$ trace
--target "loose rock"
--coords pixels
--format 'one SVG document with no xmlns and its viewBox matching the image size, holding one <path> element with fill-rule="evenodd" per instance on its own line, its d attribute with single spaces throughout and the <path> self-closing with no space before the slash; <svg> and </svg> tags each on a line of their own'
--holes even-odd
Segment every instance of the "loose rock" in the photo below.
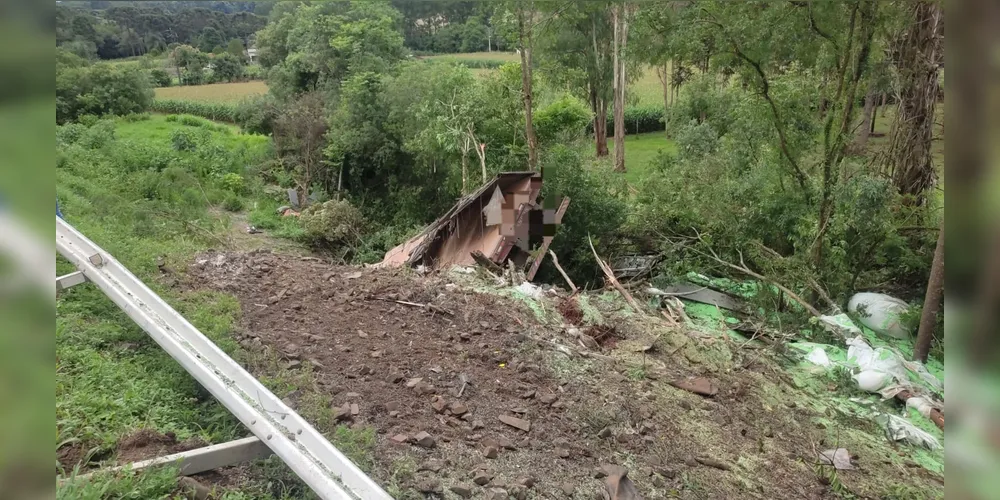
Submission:
<svg viewBox="0 0 1000 500">
<path fill-rule="evenodd" d="M 484 449 L 483 456 L 488 459 L 493 459 L 497 458 L 499 452 L 497 447 L 493 446 L 490 446 Z"/>
<path fill-rule="evenodd" d="M 568 496 L 572 496 L 576 488 L 576 484 L 567 482 L 560 484 L 560 488 L 564 494 Z"/>
<path fill-rule="evenodd" d="M 499 420 L 503 423 L 507 425 L 521 430 L 526 432 L 530 431 L 531 422 L 527 420 L 511 416 L 505 415 L 499 416 Z"/>
<path fill-rule="evenodd" d="M 550 405 L 554 403 L 558 400 L 558 396 L 551 394 L 547 394 L 540 397 L 539 400 L 544 404 Z"/>
<path fill-rule="evenodd" d="M 440 492 L 440 481 L 435 478 L 426 477 L 418 480 L 416 487 L 417 490 L 424 493 L 435 493 Z"/>
<path fill-rule="evenodd" d="M 449 488 L 453 493 L 463 498 L 468 498 L 472 496 L 472 486 L 466 484 L 461 483 L 453 485 Z"/>
<path fill-rule="evenodd" d="M 405 434 L 397 434 L 390 438 L 392 442 L 396 443 L 397 444 L 404 444 L 408 442 L 410 437 Z"/>
<path fill-rule="evenodd" d="M 604 439 L 608 438 L 612 436 L 612 432 L 610 428 L 606 427 L 605 427 L 598 433 L 598 437 Z"/>
<path fill-rule="evenodd" d="M 474 483 L 480 486 L 484 486 L 488 484 L 493 480 L 493 476 L 485 471 L 480 470 L 475 472 L 473 479 Z"/>
<path fill-rule="evenodd" d="M 422 447 L 427 448 L 431 448 L 436 446 L 436 440 L 428 432 L 422 431 L 417 434 L 414 437 L 416 444 Z"/>
<path fill-rule="evenodd" d="M 691 378 L 682 379 L 671 382 L 674 387 L 707 397 L 714 397 L 718 392 L 717 386 L 710 380 L 704 377 L 689 377 Z"/>
<path fill-rule="evenodd" d="M 413 388 L 417 386 L 418 384 L 422 382 L 423 378 L 421 377 L 416 377 L 408 380 L 405 385 L 408 388 Z"/>
<path fill-rule="evenodd" d="M 508 500 L 508 494 L 506 490 L 498 488 L 491 488 L 485 497 L 489 500 Z"/>
<path fill-rule="evenodd" d="M 457 416 L 461 416 L 467 413 L 468 409 L 463 403 L 459 402 L 454 402 L 449 405 L 448 409 L 452 414 Z"/>
</svg>

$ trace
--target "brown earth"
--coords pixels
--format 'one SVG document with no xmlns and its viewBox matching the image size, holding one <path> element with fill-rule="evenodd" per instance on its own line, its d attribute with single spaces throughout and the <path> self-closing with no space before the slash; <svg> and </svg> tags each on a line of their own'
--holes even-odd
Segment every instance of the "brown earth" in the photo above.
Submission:
<svg viewBox="0 0 1000 500">
<path fill-rule="evenodd" d="M 243 305 L 242 331 L 236 335 L 249 353 L 247 367 L 265 381 L 296 375 L 299 385 L 269 383 L 273 390 L 330 436 L 338 423 L 376 430 L 371 475 L 396 496 L 418 496 L 421 491 L 458 499 L 450 487 L 468 487 L 474 497 L 484 496 L 493 488 L 503 488 L 514 497 L 596 498 L 603 489 L 599 467 L 604 464 L 622 465 L 645 498 L 823 498 L 837 496 L 829 482 L 817 474 L 816 450 L 833 446 L 833 430 L 812 423 L 822 413 L 796 400 L 801 396 L 765 349 L 691 331 L 668 330 L 660 320 L 629 315 L 619 304 L 597 300 L 606 323 L 582 328 L 589 335 L 612 339 L 602 345 L 603 354 L 589 351 L 564 323 L 581 323 L 583 314 L 563 301 L 547 311 L 571 311 L 569 319 L 540 317 L 521 301 L 496 293 L 474 292 L 445 273 L 424 277 L 404 269 L 376 270 L 330 265 L 317 258 L 257 252 L 200 255 L 191 269 L 189 286 L 214 288 L 235 294 Z M 935 479 L 899 466 L 885 454 L 870 453 L 864 443 L 838 439 L 838 444 L 859 453 L 858 470 L 839 473 L 840 488 L 860 496 L 876 496 L 886 476 L 905 482 L 934 484 Z M 688 376 L 707 376 L 719 390 L 715 397 L 705 398 L 669 385 Z M 511 417 L 531 422 L 524 431 L 502 421 Z M 258 362 L 270 356 L 277 365 Z"/>
</svg>

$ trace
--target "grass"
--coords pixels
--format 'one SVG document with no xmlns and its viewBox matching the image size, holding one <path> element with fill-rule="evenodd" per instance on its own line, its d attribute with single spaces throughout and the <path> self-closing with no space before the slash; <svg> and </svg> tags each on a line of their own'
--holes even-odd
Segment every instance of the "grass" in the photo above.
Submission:
<svg viewBox="0 0 1000 500">
<path fill-rule="evenodd" d="M 637 80 L 629 84 L 627 88 L 629 104 L 644 105 L 657 105 L 662 106 L 664 103 L 662 85 L 654 67 L 646 66 Z"/>
<path fill-rule="evenodd" d="M 202 85 L 165 87 L 155 89 L 155 95 L 157 99 L 170 99 L 206 102 L 237 102 L 245 97 L 266 94 L 269 89 L 264 81 L 246 81 L 248 82 L 221 83 Z"/>
<path fill-rule="evenodd" d="M 628 135 L 625 138 L 626 181 L 633 186 L 639 183 L 649 172 L 652 167 L 651 163 L 661 151 L 672 154 L 676 154 L 677 146 L 673 140 L 666 138 L 664 132 L 653 132 L 640 134 Z M 609 148 L 613 156 L 614 150 L 613 140 L 609 138 Z"/>
<path fill-rule="evenodd" d="M 444 54 L 423 57 L 422 59 L 454 60 L 458 61 L 467 60 L 492 60 L 506 62 L 519 62 L 521 57 L 517 54 L 512 52 L 505 52 L 496 51 L 492 52 L 478 52 L 466 53 Z"/>
<path fill-rule="evenodd" d="M 222 186 L 215 172 L 236 169 L 245 174 L 245 165 L 265 156 L 270 146 L 267 137 L 239 134 L 233 127 L 199 124 L 191 120 L 169 122 L 165 116 L 153 116 L 146 120 L 99 122 L 88 129 L 75 141 L 57 131 L 56 192 L 67 220 L 120 261 L 222 349 L 239 360 L 245 355 L 230 335 L 240 315 L 240 304 L 230 295 L 212 291 L 177 290 L 174 277 L 196 253 L 219 245 L 218 236 L 228 229 L 228 221 L 212 216 L 209 209 Z M 142 428 L 174 433 L 181 440 L 197 436 L 209 442 L 221 442 L 246 435 L 244 427 L 93 285 L 82 285 L 60 293 L 56 303 L 56 449 L 77 449 L 82 456 L 98 461 L 114 458 L 115 447 L 120 438 Z M 85 483 L 70 482 L 58 487 L 59 498 L 164 498 L 177 487 L 172 475 L 157 469 L 138 473 L 102 475 Z M 195 151 L 175 151 L 171 146 L 171 135 L 178 130 L 195 130 L 203 140 Z M 270 493 L 250 485 L 238 498 L 271 498 Z M 57 274 L 71 272 L 72 266 L 57 259 Z M 165 257 L 164 272 L 157 267 L 159 257 Z M 149 167 L 149 157 L 165 161 Z M 102 141 L 87 136 L 104 134 Z M 64 470 L 56 474 L 72 475 L 74 471 Z"/>
</svg>

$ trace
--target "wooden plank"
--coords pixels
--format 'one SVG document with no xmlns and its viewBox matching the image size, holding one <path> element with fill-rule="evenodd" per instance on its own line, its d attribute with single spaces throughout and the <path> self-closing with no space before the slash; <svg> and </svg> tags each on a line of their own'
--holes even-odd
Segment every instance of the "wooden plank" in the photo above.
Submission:
<svg viewBox="0 0 1000 500">
<path fill-rule="evenodd" d="M 544 259 L 545 255 L 554 236 L 549 236 L 547 237 L 543 237 L 543 242 L 540 251 L 532 264 L 530 269 L 526 275 L 526 279 L 530 281 L 533 279 L 539 268 L 541 263 Z M 564 197 L 561 202 L 554 215 L 554 224 L 560 224 L 563 216 L 567 209 L 570 201 L 569 197 Z"/>
<path fill-rule="evenodd" d="M 179 475 L 186 476 L 271 456 L 273 452 L 256 437 L 250 437 L 173 454 L 111 468 L 70 478 L 64 478 L 59 482 L 88 480 L 95 474 L 121 471 L 127 469 L 137 471 L 156 466 L 173 464 L 177 466 Z"/>
</svg>

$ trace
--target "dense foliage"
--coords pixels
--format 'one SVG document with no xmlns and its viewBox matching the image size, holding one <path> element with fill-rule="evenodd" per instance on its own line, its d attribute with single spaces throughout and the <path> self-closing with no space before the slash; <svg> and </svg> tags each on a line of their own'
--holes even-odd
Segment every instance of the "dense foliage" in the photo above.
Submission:
<svg viewBox="0 0 1000 500">
<path fill-rule="evenodd" d="M 266 24 L 267 18 L 245 10 L 230 12 L 199 7 L 174 10 L 165 6 L 171 2 L 129 2 L 134 5 L 118 5 L 96 10 L 71 6 L 58 6 L 56 10 L 56 44 L 83 57 L 109 59 L 139 56 L 150 52 L 163 53 L 176 44 L 194 45 L 204 52 L 212 52 L 216 46 L 225 46 L 233 39 L 246 41 Z"/>
<path fill-rule="evenodd" d="M 136 68 L 119 68 L 105 64 L 71 67 L 57 65 L 56 84 L 56 120 L 59 124 L 75 120 L 85 115 L 124 115 L 143 112 L 148 109 L 153 99 L 153 91 L 146 73 Z"/>
</svg>

